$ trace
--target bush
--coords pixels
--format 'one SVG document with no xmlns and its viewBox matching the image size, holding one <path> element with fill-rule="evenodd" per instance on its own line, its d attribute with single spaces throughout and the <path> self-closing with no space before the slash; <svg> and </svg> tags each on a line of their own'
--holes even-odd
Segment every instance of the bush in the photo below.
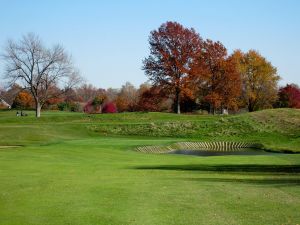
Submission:
<svg viewBox="0 0 300 225">
<path fill-rule="evenodd" d="M 117 108 L 115 104 L 116 103 L 110 102 L 108 103 L 107 103 L 103 106 L 102 113 L 115 113 L 117 112 Z"/>
<path fill-rule="evenodd" d="M 97 106 L 103 105 L 102 104 L 106 99 L 107 97 L 104 95 L 99 95 L 95 97 L 92 101 L 92 105 L 96 107 Z"/>
<path fill-rule="evenodd" d="M 66 111 L 67 110 L 69 106 L 68 103 L 64 102 L 60 102 L 62 103 L 58 103 L 57 106 L 60 111 Z"/>
<path fill-rule="evenodd" d="M 75 102 L 62 102 L 57 104 L 57 108 L 61 111 L 67 111 L 76 112 L 80 112 L 82 111 L 82 107 L 79 103 Z"/>
<path fill-rule="evenodd" d="M 72 112 L 82 112 L 82 106 L 78 103 L 70 103 L 69 106 L 69 110 Z"/>
</svg>

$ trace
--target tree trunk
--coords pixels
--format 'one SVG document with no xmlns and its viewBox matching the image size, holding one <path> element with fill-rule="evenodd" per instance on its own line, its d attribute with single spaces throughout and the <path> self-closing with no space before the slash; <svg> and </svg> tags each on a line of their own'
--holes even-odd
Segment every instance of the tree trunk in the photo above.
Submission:
<svg viewBox="0 0 300 225">
<path fill-rule="evenodd" d="M 209 113 L 215 115 L 215 109 L 213 105 L 211 104 L 209 104 Z"/>
<path fill-rule="evenodd" d="M 249 100 L 248 106 L 248 110 L 249 112 L 253 112 L 254 110 L 254 105 L 251 100 L 250 102 Z"/>
<path fill-rule="evenodd" d="M 175 108 L 176 106 L 175 110 L 177 111 L 174 111 L 178 114 L 180 114 L 180 92 L 177 88 L 176 92 L 175 101 Z"/>
<path fill-rule="evenodd" d="M 36 101 L 36 116 L 37 118 L 40 117 L 41 107 L 41 105 L 39 101 Z"/>
</svg>

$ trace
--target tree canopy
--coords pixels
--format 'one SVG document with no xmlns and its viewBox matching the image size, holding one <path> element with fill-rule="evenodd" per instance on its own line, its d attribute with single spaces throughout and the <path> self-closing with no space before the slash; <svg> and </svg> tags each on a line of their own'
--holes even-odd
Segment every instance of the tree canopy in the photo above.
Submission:
<svg viewBox="0 0 300 225">
<path fill-rule="evenodd" d="M 203 42 L 198 33 L 192 28 L 186 28 L 176 22 L 166 22 L 160 26 L 157 30 L 153 30 L 150 34 L 149 40 L 150 48 L 150 54 L 143 62 L 143 68 L 146 74 L 153 83 L 153 84 L 165 89 L 168 93 L 174 96 L 176 113 L 180 113 L 180 98 L 183 93 L 189 91 L 189 86 L 193 81 L 192 77 L 195 75 L 195 71 L 196 63 L 201 56 Z"/>
<path fill-rule="evenodd" d="M 280 78 L 277 73 L 277 69 L 261 55 L 255 50 L 251 50 L 245 54 L 240 51 L 236 51 L 231 58 L 234 58 L 238 64 L 238 68 L 241 75 L 242 83 L 242 94 L 241 99 L 243 104 L 247 106 L 248 110 L 251 112 L 255 110 L 266 108 L 270 108 L 277 99 L 278 83 Z"/>
</svg>

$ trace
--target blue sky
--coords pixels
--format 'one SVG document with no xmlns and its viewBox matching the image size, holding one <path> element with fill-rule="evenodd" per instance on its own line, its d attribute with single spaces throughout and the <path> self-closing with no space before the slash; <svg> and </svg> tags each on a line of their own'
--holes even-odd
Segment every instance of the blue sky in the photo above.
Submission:
<svg viewBox="0 0 300 225">
<path fill-rule="evenodd" d="M 118 88 L 127 81 L 137 86 L 148 79 L 141 69 L 143 59 L 149 54 L 148 37 L 151 30 L 156 29 L 163 23 L 167 21 L 176 21 L 187 27 L 194 27 L 202 37 L 221 41 L 230 52 L 238 48 L 244 51 L 251 49 L 257 50 L 277 67 L 279 74 L 282 78 L 280 84 L 295 82 L 300 85 L 300 74 L 299 70 L 300 58 L 300 0 L 209 0 L 205 1 L 199 0 L 169 0 L 129 1 L 105 0 L 99 1 L 85 0 L 42 0 L 0 0 L 0 54 L 8 38 L 18 39 L 24 34 L 31 32 L 38 34 L 47 46 L 57 43 L 61 43 L 73 57 L 74 62 L 88 82 L 98 87 L 106 88 L 111 87 Z M 0 62 L 0 74 L 3 73 L 3 62 Z"/>
</svg>

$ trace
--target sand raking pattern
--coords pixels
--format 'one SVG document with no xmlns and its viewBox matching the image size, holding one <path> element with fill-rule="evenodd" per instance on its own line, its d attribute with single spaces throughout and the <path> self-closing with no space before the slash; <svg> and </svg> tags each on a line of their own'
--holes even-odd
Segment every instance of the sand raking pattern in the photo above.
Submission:
<svg viewBox="0 0 300 225">
<path fill-rule="evenodd" d="M 252 148 L 257 149 L 261 148 L 261 145 L 257 143 L 235 142 L 180 142 L 166 146 L 140 146 L 136 148 L 136 151 L 146 153 L 152 153 L 156 154 L 165 153 L 169 153 L 178 150 L 186 150 L 205 151 L 215 151 L 219 152 L 234 151 L 243 151 L 244 148 Z"/>
</svg>

